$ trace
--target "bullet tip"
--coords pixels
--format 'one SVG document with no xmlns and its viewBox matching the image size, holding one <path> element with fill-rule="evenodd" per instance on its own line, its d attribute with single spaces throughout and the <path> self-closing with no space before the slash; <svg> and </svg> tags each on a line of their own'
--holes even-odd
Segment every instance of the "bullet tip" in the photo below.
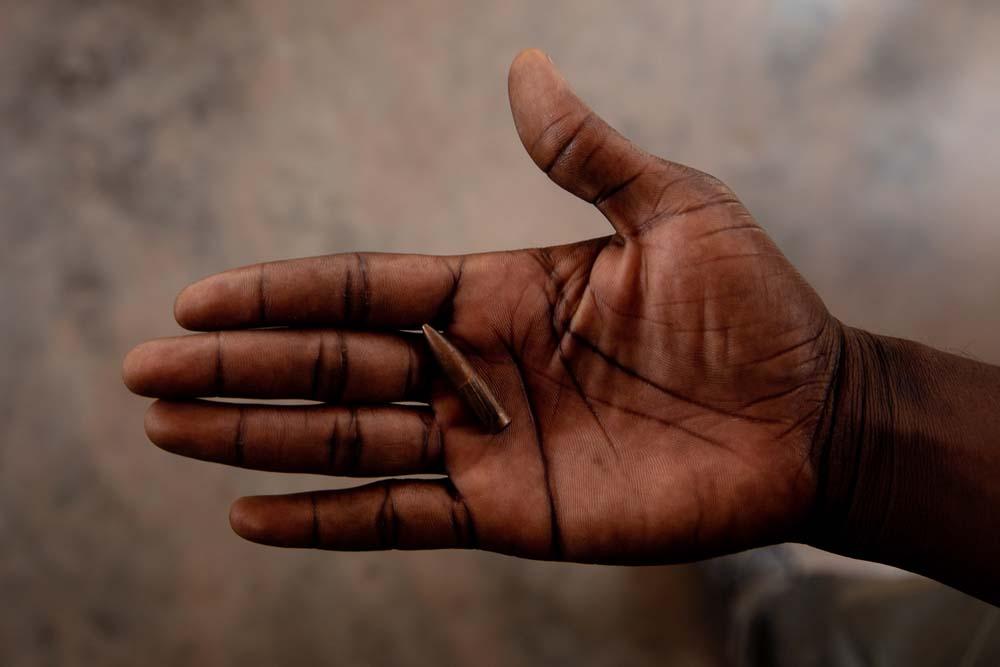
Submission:
<svg viewBox="0 0 1000 667">
<path fill-rule="evenodd" d="M 427 324 L 421 326 L 430 350 L 447 378 L 466 404 L 475 414 L 481 424 L 494 433 L 504 430 L 510 424 L 510 418 L 484 380 L 475 370 L 462 353 L 440 333 Z"/>
</svg>

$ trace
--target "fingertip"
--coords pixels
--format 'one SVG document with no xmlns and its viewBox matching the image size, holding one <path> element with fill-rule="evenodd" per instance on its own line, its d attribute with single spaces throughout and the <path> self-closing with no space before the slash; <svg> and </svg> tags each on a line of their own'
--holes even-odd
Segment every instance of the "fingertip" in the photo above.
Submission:
<svg viewBox="0 0 1000 667">
<path fill-rule="evenodd" d="M 602 119 L 577 95 L 546 54 L 536 49 L 528 49 L 518 54 L 511 66 L 508 85 L 511 111 L 519 138 L 534 163 L 562 188 L 588 202 L 597 205 L 619 232 L 629 232 L 634 221 L 648 217 L 650 205 L 658 206 L 664 187 L 662 169 L 659 174 L 645 174 L 654 159 L 618 133 Z M 605 201 L 612 196 L 617 197 L 610 205 Z"/>
<path fill-rule="evenodd" d="M 230 507 L 229 518 L 230 525 L 235 534 L 246 540 L 261 543 L 265 540 L 261 537 L 267 533 L 267 525 L 262 520 L 262 514 L 260 510 L 262 497 L 258 496 L 248 496 L 237 499 Z"/>
<path fill-rule="evenodd" d="M 190 445 L 192 438 L 185 436 L 185 431 L 193 429 L 196 435 L 200 431 L 197 413 L 192 413 L 192 406 L 188 404 L 162 400 L 156 400 L 148 408 L 144 417 L 144 429 L 148 439 L 159 448 L 165 451 L 186 456 L 197 456 L 198 451 Z"/>
<path fill-rule="evenodd" d="M 260 314 L 260 269 L 243 268 L 209 276 L 187 286 L 178 294 L 174 304 L 174 317 L 178 324 L 187 330 L 200 331 L 241 326 L 255 321 Z"/>
<path fill-rule="evenodd" d="M 272 546 L 291 547 L 308 547 L 316 545 L 316 523 L 314 509 L 310 501 L 311 493 L 273 496 L 248 496 L 240 498 L 231 505 L 229 517 L 231 528 L 240 537 L 253 542 Z"/>
<path fill-rule="evenodd" d="M 589 108 L 576 96 L 571 87 L 546 54 L 538 49 L 528 49 L 518 54 L 511 66 L 508 82 L 509 101 L 515 127 L 522 143 L 533 161 L 541 168 L 546 168 L 551 157 L 547 152 L 548 146 L 540 146 L 544 139 L 552 143 L 578 127 L 589 112 Z"/>
<path fill-rule="evenodd" d="M 529 47 L 518 52 L 512 62 L 511 69 L 514 70 L 534 61 L 539 61 L 553 63 L 551 57 L 545 52 L 540 49 L 533 47 Z"/>
<path fill-rule="evenodd" d="M 144 416 L 144 430 L 148 439 L 156 446 L 163 448 L 161 444 L 164 440 L 167 432 L 166 421 L 164 418 L 164 409 L 161 401 L 157 400 L 152 403 L 147 409 Z"/>
<path fill-rule="evenodd" d="M 182 327 L 188 330 L 197 331 L 208 329 L 213 315 L 220 315 L 220 310 L 224 311 L 227 305 L 232 303 L 234 295 L 228 294 L 224 284 L 225 280 L 221 274 L 199 280 L 183 288 L 176 298 L 174 304 L 173 312 L 176 322 Z"/>
<path fill-rule="evenodd" d="M 191 307 L 191 297 L 189 293 L 194 285 L 192 284 L 187 286 L 180 291 L 175 299 L 173 306 L 173 313 L 175 321 L 182 327 L 189 330 L 193 330 L 195 321 Z"/>
<path fill-rule="evenodd" d="M 566 82 L 555 66 L 551 58 L 544 52 L 536 48 L 529 48 L 518 53 L 512 62 L 509 70 L 508 89 L 511 103 L 515 110 L 515 121 L 518 106 L 532 96 L 542 93 L 548 92 L 553 88 Z"/>
<path fill-rule="evenodd" d="M 148 342 L 136 346 L 126 354 L 122 366 L 122 380 L 126 387 L 132 392 L 139 395 L 148 395 L 148 375 L 146 371 L 146 361 L 149 351 Z"/>
</svg>

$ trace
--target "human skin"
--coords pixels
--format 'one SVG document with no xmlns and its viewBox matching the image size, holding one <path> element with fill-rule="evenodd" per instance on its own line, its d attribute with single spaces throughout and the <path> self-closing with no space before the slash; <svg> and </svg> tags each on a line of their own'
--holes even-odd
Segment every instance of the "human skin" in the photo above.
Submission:
<svg viewBox="0 0 1000 667">
<path fill-rule="evenodd" d="M 998 503 L 1000 370 L 903 341 L 875 336 L 840 324 L 725 184 L 702 172 L 649 155 L 620 136 L 579 100 L 543 53 L 529 49 L 510 67 L 509 92 L 517 132 L 533 161 L 559 186 L 595 205 L 615 229 L 612 235 L 565 246 L 449 257 L 355 253 L 262 264 L 221 273 L 188 286 L 174 304 L 177 322 L 198 334 L 146 342 L 128 353 L 124 381 L 136 393 L 158 398 L 146 416 L 146 433 L 161 448 L 186 456 L 256 469 L 388 479 L 349 489 L 239 499 L 229 517 L 237 534 L 263 544 L 338 550 L 476 548 L 531 558 L 626 564 L 688 561 L 784 541 L 805 541 L 830 550 L 910 568 L 996 602 L 1000 540 L 991 511 Z M 479 426 L 441 376 L 416 330 L 429 321 L 466 353 L 513 419 L 506 431 L 491 435 Z M 204 397 L 315 399 L 319 405 L 234 404 L 204 401 Z M 396 478 L 408 474 L 438 475 L 429 479 Z"/>
</svg>

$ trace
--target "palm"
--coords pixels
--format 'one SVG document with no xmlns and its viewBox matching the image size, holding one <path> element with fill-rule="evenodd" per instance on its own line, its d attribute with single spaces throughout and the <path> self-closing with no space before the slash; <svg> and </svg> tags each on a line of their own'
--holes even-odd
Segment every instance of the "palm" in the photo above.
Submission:
<svg viewBox="0 0 1000 667">
<path fill-rule="evenodd" d="M 463 285 L 449 331 L 488 361 L 514 419 L 513 447 L 491 447 L 475 429 L 446 429 L 449 473 L 476 517 L 479 538 L 490 546 L 532 555 L 590 560 L 652 560 L 667 552 L 683 558 L 783 536 L 800 519 L 809 495 L 808 452 L 826 392 L 832 334 L 824 307 L 731 195 L 720 189 L 714 196 L 721 203 L 688 214 L 671 213 L 630 250 L 613 237 L 560 248 L 484 257 L 464 267 Z M 500 295 L 485 313 L 476 294 Z M 443 389 L 441 401 L 455 400 Z"/>
<path fill-rule="evenodd" d="M 533 159 L 561 186 L 595 203 L 618 230 L 614 236 L 562 247 L 454 258 L 367 255 L 337 256 L 236 270 L 192 286 L 178 301 L 178 319 L 190 328 L 215 329 L 267 325 L 360 325 L 373 333 L 305 330 L 211 334 L 144 345 L 126 361 L 126 380 L 139 392 L 173 398 L 210 395 L 313 398 L 345 407 L 252 408 L 186 403 L 156 404 L 149 431 L 156 443 L 188 455 L 265 469 L 362 475 L 440 472 L 445 481 L 394 481 L 342 492 L 244 500 L 234 511 L 234 526 L 245 536 L 272 544 L 348 548 L 472 546 L 525 556 L 593 561 L 644 562 L 693 558 L 788 538 L 803 524 L 814 486 L 810 455 L 837 356 L 838 324 L 726 187 L 711 177 L 638 151 L 589 112 L 542 59 L 529 52 L 511 70 L 511 98 L 519 133 Z M 513 418 L 510 428 L 493 437 L 472 424 L 452 390 L 432 376 L 424 348 L 398 330 L 412 328 L 433 320 L 471 356 Z M 408 399 L 426 400 L 430 409 L 372 405 Z"/>
</svg>

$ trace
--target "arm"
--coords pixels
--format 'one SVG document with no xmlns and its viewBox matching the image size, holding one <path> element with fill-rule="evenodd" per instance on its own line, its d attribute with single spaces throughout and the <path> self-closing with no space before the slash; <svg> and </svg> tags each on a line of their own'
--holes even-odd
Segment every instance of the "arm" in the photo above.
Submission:
<svg viewBox="0 0 1000 667">
<path fill-rule="evenodd" d="M 1000 597 L 1000 495 L 1000 368 L 942 352 L 913 342 L 846 329 L 837 385 L 832 394 L 829 444 L 818 457 L 818 517 L 811 540 L 816 546 L 849 556 L 887 563 L 932 577 L 996 604 Z"/>
</svg>

